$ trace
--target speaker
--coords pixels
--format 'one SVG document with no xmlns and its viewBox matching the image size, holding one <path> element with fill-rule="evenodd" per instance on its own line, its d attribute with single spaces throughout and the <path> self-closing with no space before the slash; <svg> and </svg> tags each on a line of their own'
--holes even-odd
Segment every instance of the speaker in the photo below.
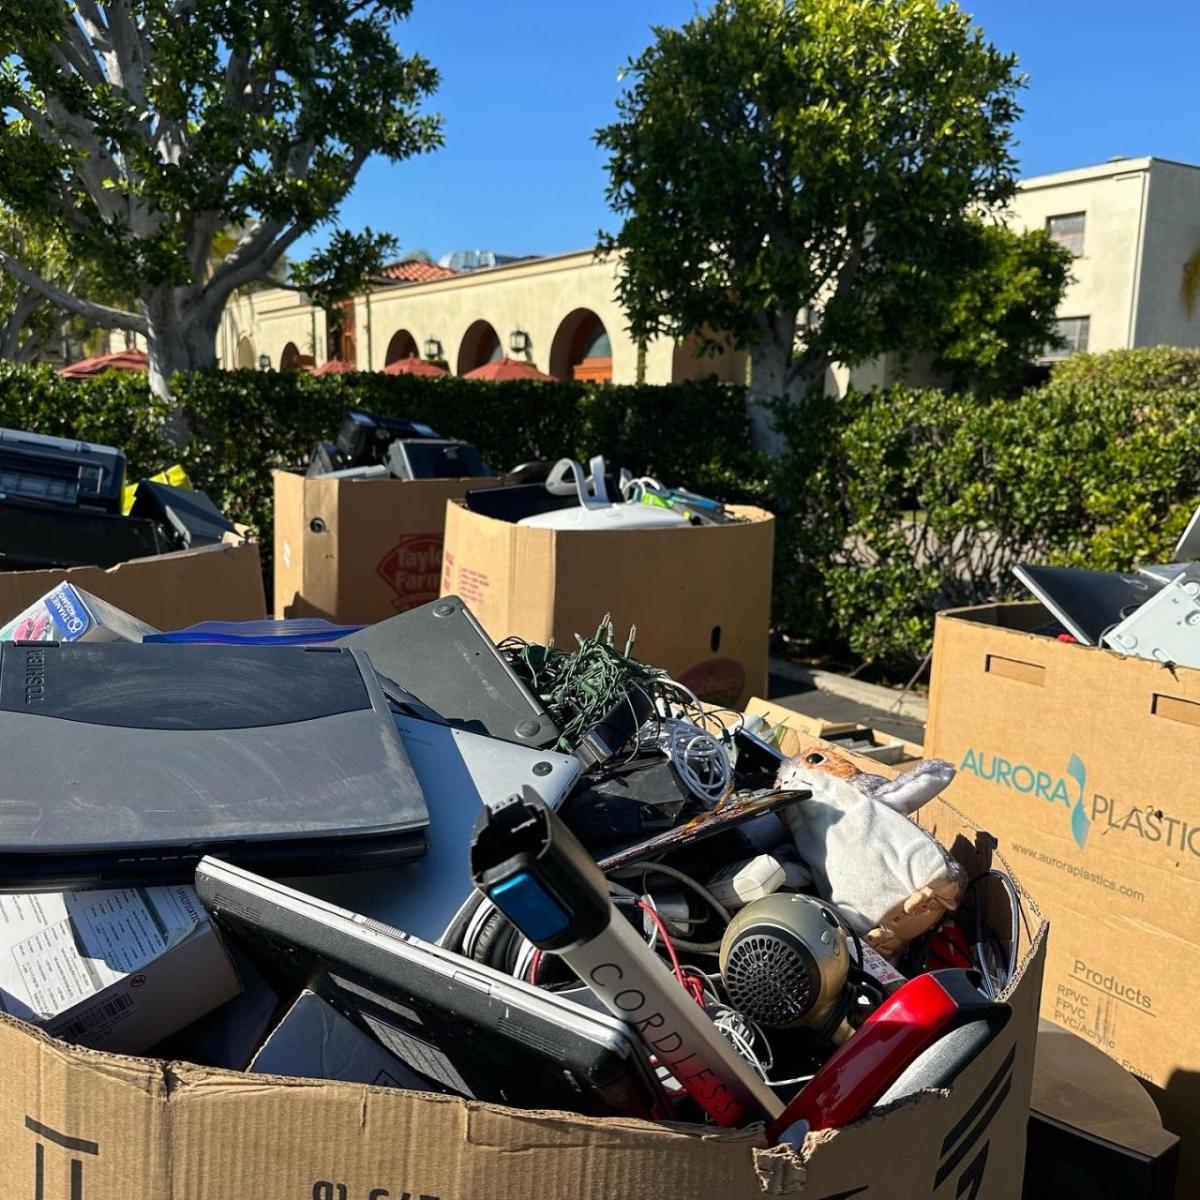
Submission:
<svg viewBox="0 0 1200 1200">
<path fill-rule="evenodd" d="M 747 904 L 731 921 L 720 944 L 719 967 L 731 1006 L 766 1028 L 808 1027 L 831 1037 L 842 1019 L 850 958 L 845 933 L 837 914 L 824 902 L 801 894 L 777 893 Z"/>
</svg>

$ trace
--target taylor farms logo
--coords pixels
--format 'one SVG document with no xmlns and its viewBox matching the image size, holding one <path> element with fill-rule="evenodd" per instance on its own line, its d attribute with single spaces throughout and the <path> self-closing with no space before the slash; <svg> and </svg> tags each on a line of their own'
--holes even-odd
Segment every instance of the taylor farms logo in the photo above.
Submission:
<svg viewBox="0 0 1200 1200">
<path fill-rule="evenodd" d="M 398 611 L 404 611 L 438 598 L 440 592 L 443 537 L 429 533 L 404 536 L 379 562 L 376 572 L 394 592 L 393 606 Z"/>
<path fill-rule="evenodd" d="M 1137 805 L 1097 792 L 1087 793 L 1087 768 L 1079 755 L 1071 754 L 1063 773 L 1054 773 L 976 749 L 967 749 L 958 768 L 983 780 L 1048 804 L 1062 806 L 1074 840 L 1081 850 L 1085 848 L 1092 830 L 1099 825 L 1103 832 L 1135 836 L 1147 842 L 1158 844 L 1165 850 L 1184 851 L 1200 858 L 1200 824 L 1193 825 L 1169 814 L 1156 804 Z"/>
</svg>

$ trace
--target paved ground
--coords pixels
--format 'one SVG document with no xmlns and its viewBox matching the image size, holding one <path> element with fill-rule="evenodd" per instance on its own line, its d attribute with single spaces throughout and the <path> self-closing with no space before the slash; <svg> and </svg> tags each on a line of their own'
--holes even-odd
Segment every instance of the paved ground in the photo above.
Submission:
<svg viewBox="0 0 1200 1200">
<path fill-rule="evenodd" d="M 885 709 L 870 706 L 815 688 L 804 689 L 796 680 L 772 674 L 769 679 L 769 699 L 807 715 L 834 721 L 856 722 L 892 735 L 919 743 L 924 741 L 924 725 L 918 721 L 888 713 Z"/>
</svg>

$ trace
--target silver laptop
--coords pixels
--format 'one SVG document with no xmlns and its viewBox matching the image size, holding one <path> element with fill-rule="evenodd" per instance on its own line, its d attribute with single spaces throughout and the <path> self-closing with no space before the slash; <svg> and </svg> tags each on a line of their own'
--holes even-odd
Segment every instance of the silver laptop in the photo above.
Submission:
<svg viewBox="0 0 1200 1200">
<path fill-rule="evenodd" d="M 394 721 L 425 798 L 430 820 L 426 832 L 429 850 L 422 858 L 402 867 L 304 879 L 301 890 L 436 943 L 475 891 L 468 866 L 469 842 L 481 805 L 498 803 L 525 788 L 531 788 L 552 808 L 557 808 L 577 783 L 583 768 L 573 756 L 518 745 L 396 713 Z"/>
</svg>

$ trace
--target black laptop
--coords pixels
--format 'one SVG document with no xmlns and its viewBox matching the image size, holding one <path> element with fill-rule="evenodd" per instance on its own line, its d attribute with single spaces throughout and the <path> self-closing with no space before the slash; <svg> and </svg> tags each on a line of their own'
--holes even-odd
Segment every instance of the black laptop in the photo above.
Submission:
<svg viewBox="0 0 1200 1200">
<path fill-rule="evenodd" d="M 209 852 L 285 875 L 338 872 L 402 862 L 423 854 L 429 813 L 375 673 L 362 653 L 333 647 L 234 647 L 176 644 L 14 642 L 0 647 L 0 889 L 24 891 L 84 886 L 127 886 L 189 879 L 200 856 Z"/>
<path fill-rule="evenodd" d="M 219 925 L 255 958 L 265 974 L 281 974 L 291 985 L 315 992 L 439 1091 L 524 1108 L 565 1110 L 590 1115 L 621 1115 L 663 1119 L 671 1115 L 653 1067 L 628 1025 L 369 919 L 214 859 L 203 858 L 196 871 L 196 891 Z"/>
</svg>

